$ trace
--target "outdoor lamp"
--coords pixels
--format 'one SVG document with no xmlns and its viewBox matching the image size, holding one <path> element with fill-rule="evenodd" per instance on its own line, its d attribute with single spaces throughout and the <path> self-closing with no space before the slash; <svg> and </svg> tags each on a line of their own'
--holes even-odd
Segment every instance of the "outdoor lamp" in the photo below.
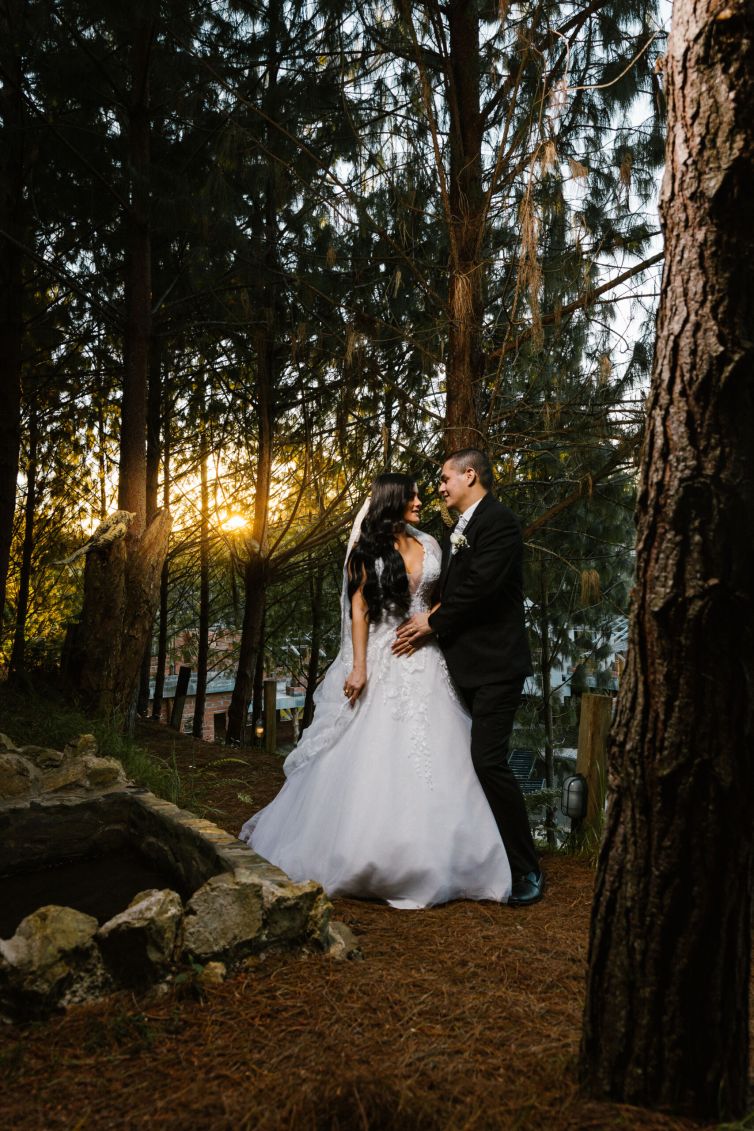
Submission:
<svg viewBox="0 0 754 1131">
<path fill-rule="evenodd" d="M 261 719 L 257 721 L 254 727 L 254 733 L 256 738 L 260 745 L 261 745 L 264 734 L 264 724 Z"/>
<path fill-rule="evenodd" d="M 578 773 L 566 778 L 563 783 L 561 798 L 561 810 L 564 815 L 573 819 L 580 819 L 586 816 L 587 808 L 587 802 L 588 788 L 586 779 L 582 774 Z"/>
</svg>

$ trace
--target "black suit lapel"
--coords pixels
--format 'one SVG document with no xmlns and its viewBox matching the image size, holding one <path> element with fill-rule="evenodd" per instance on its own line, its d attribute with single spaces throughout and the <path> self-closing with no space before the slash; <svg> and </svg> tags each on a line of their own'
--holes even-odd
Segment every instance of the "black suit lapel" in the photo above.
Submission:
<svg viewBox="0 0 754 1131">
<path fill-rule="evenodd" d="M 471 529 L 478 518 L 489 506 L 493 497 L 489 492 L 480 499 L 480 500 L 475 510 L 465 528 L 463 532 L 466 537 L 470 529 Z"/>
<path fill-rule="evenodd" d="M 440 582 L 440 596 L 444 591 L 454 555 L 451 553 L 450 532 L 445 537 L 443 544 L 443 551 Z M 492 497 L 489 493 L 481 498 L 475 510 L 463 531 L 465 537 L 481 512 L 482 514 L 489 504 Z"/>
</svg>

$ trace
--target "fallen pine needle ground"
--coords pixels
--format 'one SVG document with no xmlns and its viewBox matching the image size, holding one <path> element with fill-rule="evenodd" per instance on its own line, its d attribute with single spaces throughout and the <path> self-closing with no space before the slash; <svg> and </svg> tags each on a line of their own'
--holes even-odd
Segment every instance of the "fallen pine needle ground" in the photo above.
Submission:
<svg viewBox="0 0 754 1131">
<path fill-rule="evenodd" d="M 517 911 L 497 904 L 461 902 L 414 913 L 356 900 L 335 900 L 335 917 L 346 922 L 358 937 L 364 960 L 337 961 L 320 955 L 268 954 L 222 984 L 200 987 L 190 979 L 165 993 L 121 994 L 41 1023 L 0 1032 L 1 1127 L 21 1131 L 160 1128 L 171 1131 L 448 1131 L 648 1129 L 679 1131 L 704 1125 L 641 1109 L 589 1101 L 578 1092 L 576 1073 L 593 871 L 587 862 L 556 854 L 544 857 L 548 886 L 545 899 L 533 908 Z M 255 809 L 270 800 L 282 780 L 280 758 L 248 752 L 247 794 L 237 784 L 239 765 L 208 769 L 224 751 L 170 734 L 179 768 L 196 767 L 196 796 L 214 807 L 213 819 L 235 831 L 250 811 L 237 792 L 253 796 Z M 164 753 L 165 728 L 146 728 L 141 740 Z"/>
</svg>

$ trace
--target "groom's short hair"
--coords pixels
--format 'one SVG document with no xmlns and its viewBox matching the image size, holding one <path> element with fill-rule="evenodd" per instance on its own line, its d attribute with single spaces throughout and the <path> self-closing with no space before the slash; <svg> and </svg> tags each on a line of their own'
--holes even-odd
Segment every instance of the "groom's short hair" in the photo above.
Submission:
<svg viewBox="0 0 754 1131">
<path fill-rule="evenodd" d="M 482 450 L 475 448 L 465 448 L 456 451 L 447 456 L 447 461 L 452 462 L 457 471 L 461 472 L 469 468 L 474 470 L 482 487 L 487 491 L 491 490 L 493 483 L 493 471 L 488 455 Z"/>
</svg>

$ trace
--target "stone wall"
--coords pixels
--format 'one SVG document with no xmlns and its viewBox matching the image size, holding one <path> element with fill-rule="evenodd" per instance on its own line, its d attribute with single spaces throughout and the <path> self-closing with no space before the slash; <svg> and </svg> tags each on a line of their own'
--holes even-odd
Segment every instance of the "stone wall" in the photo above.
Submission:
<svg viewBox="0 0 754 1131">
<path fill-rule="evenodd" d="M 57 860 L 82 860 L 130 845 L 168 874 L 187 896 L 185 905 L 177 891 L 169 888 L 138 893 L 124 909 L 104 924 L 73 909 L 48 905 L 25 917 L 12 939 L 0 940 L 0 1014 L 21 1020 L 125 986 L 137 988 L 169 975 L 180 965 L 222 963 L 231 967 L 270 946 L 304 947 L 348 957 L 356 948 L 346 929 L 330 923 L 331 904 L 315 882 L 295 883 L 228 832 L 126 781 L 119 762 L 98 758 L 93 736 L 83 736 L 61 753 L 38 747 L 17 747 L 5 736 L 0 736 L 0 877 L 49 866 Z"/>
</svg>

